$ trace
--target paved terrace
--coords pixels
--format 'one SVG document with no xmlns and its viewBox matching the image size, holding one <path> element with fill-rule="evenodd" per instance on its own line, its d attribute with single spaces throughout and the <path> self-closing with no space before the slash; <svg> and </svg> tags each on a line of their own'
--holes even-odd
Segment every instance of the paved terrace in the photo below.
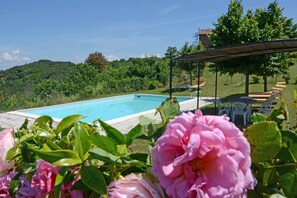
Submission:
<svg viewBox="0 0 297 198">
<path fill-rule="evenodd" d="M 139 123 L 139 118 L 141 115 L 154 119 L 160 119 L 160 118 L 159 114 L 155 115 L 155 110 L 152 110 L 148 111 L 120 118 L 108 121 L 106 122 L 123 133 L 126 133 L 135 126 Z M 3 128 L 13 128 L 16 130 L 20 128 L 24 122 L 26 118 L 27 118 L 29 122 L 29 126 L 32 125 L 37 117 L 15 111 L 11 111 L 11 112 L 0 113 L 0 127 Z M 193 99 L 193 100 L 185 102 L 180 105 L 181 111 L 187 111 L 191 110 L 196 109 L 197 103 L 197 99 Z M 200 101 L 200 107 L 202 107 L 210 104 L 214 102 L 214 98 L 212 97 L 201 97 L 199 103 Z M 53 125 L 55 126 L 59 123 L 60 119 L 54 119 L 54 121 Z"/>
</svg>

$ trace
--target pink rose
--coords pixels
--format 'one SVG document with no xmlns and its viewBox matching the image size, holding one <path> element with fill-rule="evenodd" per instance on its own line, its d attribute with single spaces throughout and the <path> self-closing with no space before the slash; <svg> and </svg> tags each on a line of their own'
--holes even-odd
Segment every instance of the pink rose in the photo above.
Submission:
<svg viewBox="0 0 297 198">
<path fill-rule="evenodd" d="M 188 197 L 246 197 L 247 189 L 253 189 L 255 182 L 250 169 L 251 164 L 250 151 L 250 146 L 243 134 L 233 123 L 229 122 L 227 116 L 203 116 L 201 111 L 197 110 L 195 114 L 191 113 L 183 114 L 175 118 L 167 127 L 163 135 L 157 140 L 156 145 L 152 150 L 152 171 L 159 179 L 162 186 L 166 191 L 168 196 L 177 198 Z"/>
<path fill-rule="evenodd" d="M 5 129 L 0 132 L 0 172 L 3 172 L 10 169 L 14 166 L 15 163 L 12 161 L 8 161 L 6 160 L 7 152 L 15 145 L 15 141 L 13 131 L 13 129 L 11 128 L 7 129 Z"/>
<path fill-rule="evenodd" d="M 17 174 L 17 172 L 10 172 L 9 174 L 5 174 L 1 177 L 0 178 L 0 197 L 10 198 L 11 197 L 9 193 L 9 186 L 12 180 Z"/>
<path fill-rule="evenodd" d="M 54 166 L 51 164 L 43 160 L 37 160 L 36 167 L 36 173 L 33 175 L 31 183 L 32 189 L 33 187 L 36 191 L 36 196 L 37 198 L 41 198 L 45 197 L 50 194 L 53 193 L 54 185 L 56 177 L 59 171 L 59 168 Z"/>
<path fill-rule="evenodd" d="M 125 177 L 111 183 L 108 187 L 108 194 L 110 198 L 128 198 L 133 197 L 148 198 L 158 198 L 165 197 L 163 192 L 159 184 L 155 184 L 148 178 L 140 174 L 136 175 L 133 172 L 132 174 L 125 176 Z"/>
</svg>

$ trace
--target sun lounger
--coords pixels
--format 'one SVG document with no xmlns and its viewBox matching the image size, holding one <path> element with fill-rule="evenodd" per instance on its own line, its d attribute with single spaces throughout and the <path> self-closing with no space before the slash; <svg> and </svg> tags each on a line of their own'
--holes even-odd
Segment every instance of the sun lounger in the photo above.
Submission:
<svg viewBox="0 0 297 198">
<path fill-rule="evenodd" d="M 185 82 L 179 85 L 175 85 L 177 86 L 173 87 L 173 90 L 178 91 L 185 89 L 185 90 L 189 90 L 191 88 L 191 84 L 189 82 Z"/>
<path fill-rule="evenodd" d="M 280 85 L 286 85 L 286 82 L 278 82 L 275 84 Z"/>
<path fill-rule="evenodd" d="M 279 92 L 277 91 L 272 91 L 270 92 L 258 92 L 250 93 L 249 96 L 251 98 L 255 101 L 259 102 L 263 102 L 269 100 L 277 100 L 277 96 Z"/>
</svg>

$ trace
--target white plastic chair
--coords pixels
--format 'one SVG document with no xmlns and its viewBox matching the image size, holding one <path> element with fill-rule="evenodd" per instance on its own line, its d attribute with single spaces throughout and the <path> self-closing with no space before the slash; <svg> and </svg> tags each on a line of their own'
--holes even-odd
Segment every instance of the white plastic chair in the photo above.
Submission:
<svg viewBox="0 0 297 198">
<path fill-rule="evenodd" d="M 235 122 L 235 118 L 238 116 L 242 116 L 243 118 L 244 126 L 246 126 L 248 120 L 251 112 L 250 108 L 246 103 L 242 102 L 233 102 L 232 105 L 232 121 Z"/>
<path fill-rule="evenodd" d="M 271 113 L 272 107 L 272 101 L 266 101 L 268 102 L 263 102 L 261 106 L 258 111 L 258 113 L 264 113 L 268 115 L 272 114 Z"/>
<path fill-rule="evenodd" d="M 222 103 L 221 101 L 217 101 L 218 111 L 218 115 L 220 115 L 227 114 L 225 115 L 230 116 L 231 108 L 231 104 L 229 103 Z"/>
</svg>

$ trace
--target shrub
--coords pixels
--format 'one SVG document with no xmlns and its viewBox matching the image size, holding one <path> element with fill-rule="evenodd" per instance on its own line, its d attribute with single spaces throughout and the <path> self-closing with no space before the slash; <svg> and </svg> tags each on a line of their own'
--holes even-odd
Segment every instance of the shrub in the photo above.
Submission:
<svg viewBox="0 0 297 198">
<path fill-rule="evenodd" d="M 256 84 L 258 84 L 260 80 L 260 77 L 255 75 L 252 76 L 252 81 Z"/>
<path fill-rule="evenodd" d="M 159 83 L 157 82 L 159 81 L 150 81 L 149 84 L 148 88 L 149 90 L 156 89 L 157 88 Z"/>
</svg>

